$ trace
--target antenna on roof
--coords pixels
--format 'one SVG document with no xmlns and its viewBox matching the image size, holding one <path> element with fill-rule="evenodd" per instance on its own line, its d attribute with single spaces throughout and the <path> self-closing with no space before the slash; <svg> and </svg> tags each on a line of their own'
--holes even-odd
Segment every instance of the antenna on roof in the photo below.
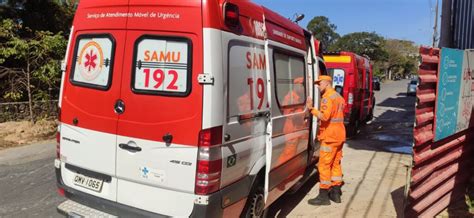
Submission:
<svg viewBox="0 0 474 218">
<path fill-rule="evenodd" d="M 302 14 L 295 13 L 294 15 L 293 22 L 297 23 L 305 18 L 305 16 L 306 15 Z"/>
</svg>

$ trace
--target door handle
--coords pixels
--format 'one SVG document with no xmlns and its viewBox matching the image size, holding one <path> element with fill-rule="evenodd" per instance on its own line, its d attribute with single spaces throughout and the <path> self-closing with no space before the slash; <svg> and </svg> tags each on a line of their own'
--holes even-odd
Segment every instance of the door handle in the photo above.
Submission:
<svg viewBox="0 0 474 218">
<path fill-rule="evenodd" d="M 119 147 L 122 149 L 132 152 L 138 152 L 142 151 L 142 148 L 141 148 L 137 146 L 138 147 L 131 146 L 127 144 L 119 144 Z"/>
</svg>

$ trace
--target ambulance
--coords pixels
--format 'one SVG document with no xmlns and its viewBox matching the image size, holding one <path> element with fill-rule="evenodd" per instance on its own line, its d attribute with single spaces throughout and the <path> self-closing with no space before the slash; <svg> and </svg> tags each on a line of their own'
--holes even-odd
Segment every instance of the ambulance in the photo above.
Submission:
<svg viewBox="0 0 474 218">
<path fill-rule="evenodd" d="M 373 73 L 372 66 L 369 59 L 351 52 L 343 52 L 324 53 L 324 58 L 327 69 L 329 75 L 333 77 L 333 88 L 344 97 L 347 104 L 344 111 L 346 130 L 349 136 L 355 136 L 357 133 L 361 125 L 373 119 L 375 105 L 375 101 L 373 79 Z"/>
<path fill-rule="evenodd" d="M 62 214 L 73 217 L 119 216 L 124 217 L 263 217 L 272 203 L 289 190 L 297 190 L 314 171 L 318 147 L 314 142 L 317 120 L 313 119 L 305 104 L 309 96 L 317 103 L 319 94 L 312 83 L 318 75 L 322 59 L 315 55 L 315 41 L 311 34 L 293 22 L 263 7 L 245 0 L 193 0 L 179 1 L 157 0 L 81 0 L 75 16 L 63 69 L 60 97 L 60 123 L 57 136 L 57 157 L 54 162 L 59 193 L 68 199 L 56 208 Z"/>
</svg>

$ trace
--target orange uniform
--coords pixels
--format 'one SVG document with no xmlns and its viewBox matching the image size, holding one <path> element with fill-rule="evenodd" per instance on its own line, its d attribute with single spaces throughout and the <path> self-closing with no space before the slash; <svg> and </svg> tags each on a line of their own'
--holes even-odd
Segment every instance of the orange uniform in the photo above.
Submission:
<svg viewBox="0 0 474 218">
<path fill-rule="evenodd" d="M 333 186 L 338 186 L 342 185 L 342 170 L 341 166 L 342 152 L 342 148 L 346 138 L 346 133 L 344 125 L 344 116 L 343 112 L 345 104 L 344 100 L 333 88 L 328 88 L 323 95 L 322 98 L 320 110 L 313 109 L 311 113 L 320 119 L 320 124 L 318 134 L 318 139 L 321 143 L 319 164 L 318 169 L 320 177 L 320 189 L 329 189 Z"/>
</svg>

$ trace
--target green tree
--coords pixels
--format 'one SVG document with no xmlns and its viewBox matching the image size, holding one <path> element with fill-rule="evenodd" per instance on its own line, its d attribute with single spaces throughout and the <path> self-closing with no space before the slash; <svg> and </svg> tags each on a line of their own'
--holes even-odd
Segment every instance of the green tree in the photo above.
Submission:
<svg viewBox="0 0 474 218">
<path fill-rule="evenodd" d="M 388 57 L 384 65 L 386 72 L 387 78 L 391 79 L 394 75 L 398 75 L 403 77 L 416 72 L 416 68 L 418 64 L 418 47 L 411 41 L 405 40 L 391 39 L 387 39 L 385 45 L 385 49 L 388 53 Z"/>
<path fill-rule="evenodd" d="M 386 60 L 388 55 L 384 48 L 385 44 L 385 41 L 383 37 L 379 35 L 374 32 L 371 33 L 367 32 L 357 32 L 355 33 L 351 33 L 343 36 L 339 39 L 337 41 L 334 45 L 330 47 L 330 51 L 348 51 L 353 52 L 360 55 L 365 55 L 369 57 L 373 61 L 382 61 Z"/>
<path fill-rule="evenodd" d="M 19 32 L 22 36 L 32 33 L 37 30 L 45 31 L 49 31 L 54 33 L 63 32 L 63 34 L 69 34 L 69 29 L 73 20 L 75 5 L 74 0 L 8 0 L 9 7 L 4 7 L 4 14 L 0 14 L 0 17 L 7 18 L 17 21 L 24 27 L 33 30 L 33 32 Z M 28 37 L 32 37 L 35 35 L 28 35 Z"/>
<path fill-rule="evenodd" d="M 60 72 L 59 63 L 64 53 L 67 44 L 66 39 L 62 36 L 60 32 L 56 34 L 46 31 L 32 31 L 28 29 L 21 29 L 20 25 L 9 19 L 6 19 L 1 21 L 0 30 L 0 78 L 8 83 L 6 89 L 3 95 L 4 98 L 12 100 L 19 100 L 26 98 L 29 104 L 29 109 L 30 121 L 34 123 L 34 118 L 32 101 L 36 95 L 41 95 L 44 87 L 58 86 L 60 79 Z M 31 31 L 32 38 L 22 38 L 18 33 L 22 31 Z"/>
<path fill-rule="evenodd" d="M 312 32 L 316 39 L 320 40 L 320 41 L 322 45 L 322 50 L 323 52 L 327 51 L 328 48 L 334 44 L 336 40 L 340 37 L 338 33 L 336 33 L 337 27 L 335 24 L 330 23 L 329 18 L 328 18 L 324 16 L 316 16 L 318 17 L 314 17 L 308 24 L 306 28 Z"/>
</svg>

